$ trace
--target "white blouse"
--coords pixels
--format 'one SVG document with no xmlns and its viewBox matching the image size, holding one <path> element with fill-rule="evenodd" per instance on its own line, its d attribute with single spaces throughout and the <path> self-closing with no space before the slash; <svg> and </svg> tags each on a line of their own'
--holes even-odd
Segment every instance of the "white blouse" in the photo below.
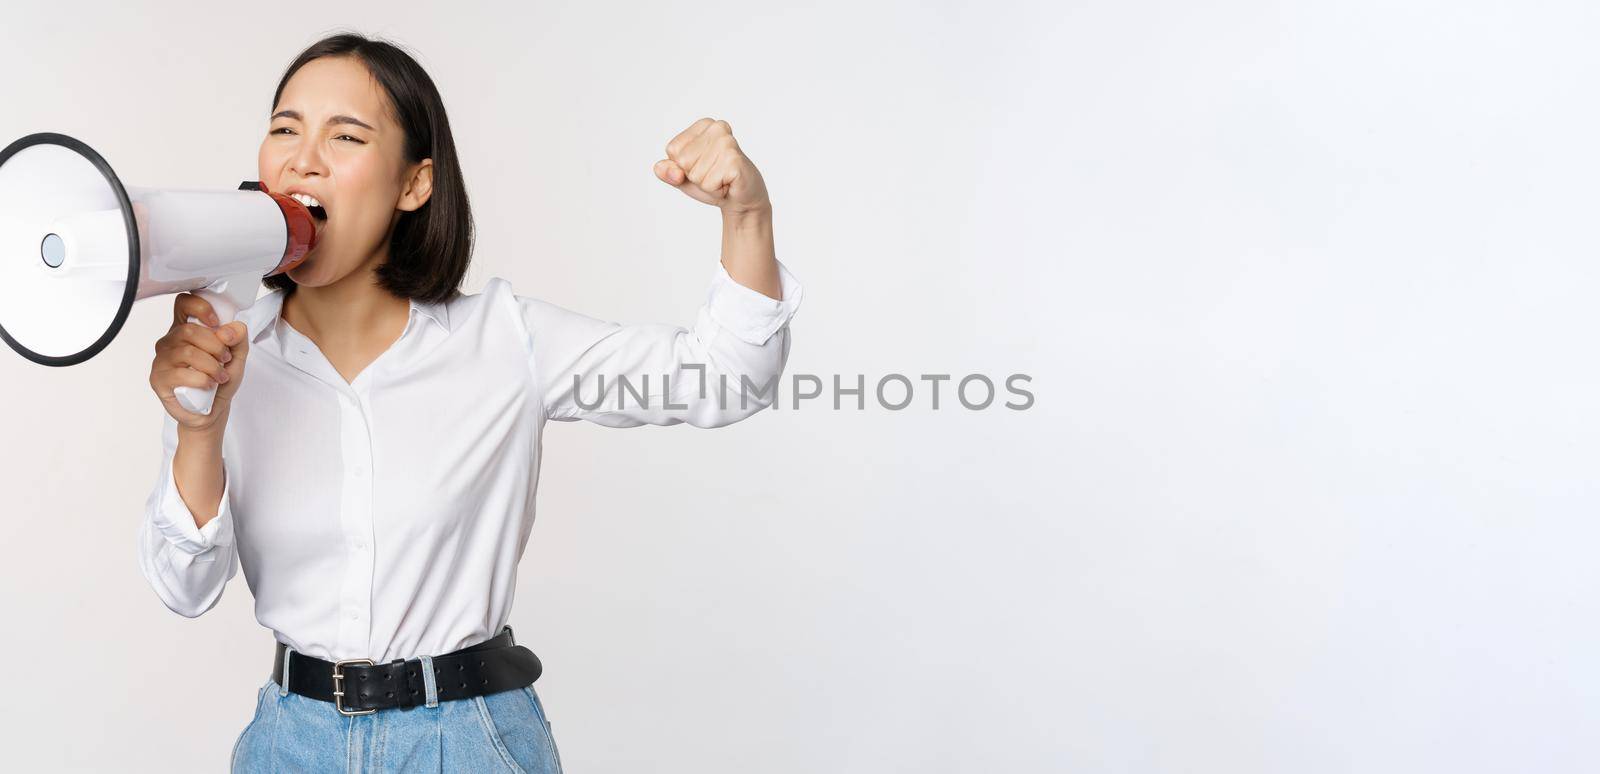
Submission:
<svg viewBox="0 0 1600 774">
<path fill-rule="evenodd" d="M 241 564 L 259 622 L 296 651 L 327 660 L 370 658 L 377 662 L 442 654 L 486 640 L 501 630 L 511 612 L 517 567 L 533 525 L 544 422 L 585 420 L 613 427 L 679 424 L 713 428 L 739 421 L 771 404 L 790 349 L 789 321 L 801 303 L 802 287 L 780 261 L 781 301 L 735 282 L 720 263 L 692 329 L 664 324 L 619 325 L 514 293 L 508 281 L 494 276 L 479 295 L 458 295 L 446 304 L 411 303 L 410 321 L 397 341 L 348 384 L 312 341 L 280 318 L 282 291 L 270 292 L 240 314 L 251 334 L 250 356 L 223 435 L 224 489 L 217 516 L 200 529 L 176 488 L 172 470 L 178 423 L 165 416 L 164 456 L 137 535 L 140 570 L 168 608 L 190 618 L 212 609 Z"/>
</svg>

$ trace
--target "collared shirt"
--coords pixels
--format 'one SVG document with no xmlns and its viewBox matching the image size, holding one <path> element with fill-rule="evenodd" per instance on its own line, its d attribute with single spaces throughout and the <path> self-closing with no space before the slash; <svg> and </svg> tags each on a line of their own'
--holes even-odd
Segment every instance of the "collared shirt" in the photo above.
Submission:
<svg viewBox="0 0 1600 774">
<path fill-rule="evenodd" d="M 161 466 L 137 533 L 140 569 L 167 608 L 190 618 L 211 610 L 240 566 L 255 600 L 255 618 L 282 642 L 303 653 L 327 660 L 362 658 L 384 661 L 442 654 L 488 640 L 510 616 L 516 573 L 533 525 L 544 422 L 585 420 L 613 427 L 680 424 L 711 428 L 738 422 L 772 403 L 791 346 L 788 324 L 801 302 L 802 287 L 780 262 L 781 301 L 735 282 L 720 263 L 692 328 L 663 324 L 619 325 L 515 293 L 506 279 L 492 277 L 482 292 L 435 304 L 411 301 L 409 321 L 398 340 L 348 383 L 311 340 L 281 319 L 282 290 L 267 294 L 241 313 L 252 339 L 245 373 L 232 403 L 223 438 L 224 489 L 217 516 L 201 528 L 180 496 L 172 471 L 178 423 L 166 415 Z"/>
</svg>

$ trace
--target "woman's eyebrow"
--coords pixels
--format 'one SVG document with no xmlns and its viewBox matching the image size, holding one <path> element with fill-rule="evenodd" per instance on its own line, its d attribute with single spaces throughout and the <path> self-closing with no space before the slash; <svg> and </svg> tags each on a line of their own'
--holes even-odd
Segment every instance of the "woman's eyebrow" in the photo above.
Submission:
<svg viewBox="0 0 1600 774">
<path fill-rule="evenodd" d="M 329 125 L 344 124 L 352 124 L 375 132 L 374 127 L 354 117 L 345 115 L 336 115 L 330 117 L 325 123 Z M 281 117 L 299 120 L 303 120 L 302 116 L 297 111 L 291 110 L 284 110 L 278 112 L 271 116 L 271 120 Z"/>
</svg>

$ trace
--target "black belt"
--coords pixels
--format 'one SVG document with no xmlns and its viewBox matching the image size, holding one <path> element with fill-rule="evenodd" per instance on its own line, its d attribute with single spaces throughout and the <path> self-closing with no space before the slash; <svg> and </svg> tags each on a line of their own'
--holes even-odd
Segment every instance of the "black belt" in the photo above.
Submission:
<svg viewBox="0 0 1600 774">
<path fill-rule="evenodd" d="M 288 690 L 307 697 L 334 703 L 339 712 L 346 715 L 369 714 L 383 708 L 407 708 L 425 704 L 426 690 L 421 658 L 376 664 L 371 659 L 351 659 L 331 662 L 289 650 Z M 531 650 L 515 644 L 511 627 L 507 626 L 491 640 L 443 655 L 432 657 L 437 698 L 440 702 L 491 694 L 531 685 L 542 673 L 542 664 Z M 276 642 L 273 679 L 282 683 L 286 644 Z"/>
</svg>

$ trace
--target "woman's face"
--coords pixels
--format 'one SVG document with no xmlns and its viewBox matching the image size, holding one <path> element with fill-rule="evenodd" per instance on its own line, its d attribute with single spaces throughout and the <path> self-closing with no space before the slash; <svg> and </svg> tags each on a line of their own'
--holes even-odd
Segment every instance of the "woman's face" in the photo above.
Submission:
<svg viewBox="0 0 1600 774">
<path fill-rule="evenodd" d="M 404 156 L 405 134 L 393 120 L 387 95 L 358 59 L 343 56 L 318 58 L 302 66 L 284 87 L 258 154 L 259 179 L 274 193 L 306 192 L 322 204 L 328 218 L 318 224 L 318 245 L 288 276 L 301 286 L 329 285 L 366 264 L 380 265 L 387 257 L 390 232 L 401 213 L 422 207 L 431 192 L 431 160 L 408 164 Z"/>
</svg>

